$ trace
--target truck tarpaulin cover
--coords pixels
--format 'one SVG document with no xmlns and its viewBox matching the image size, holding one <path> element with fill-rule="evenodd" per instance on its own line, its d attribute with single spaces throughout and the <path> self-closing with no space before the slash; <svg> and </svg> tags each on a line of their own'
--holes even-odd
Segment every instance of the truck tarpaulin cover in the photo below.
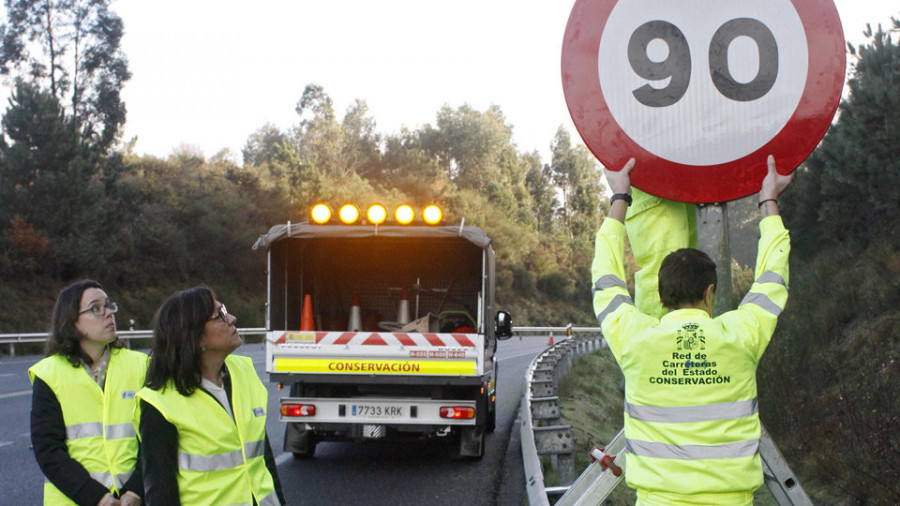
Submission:
<svg viewBox="0 0 900 506">
<path fill-rule="evenodd" d="M 316 225 L 302 224 L 283 224 L 272 226 L 268 233 L 259 237 L 253 246 L 253 250 L 268 249 L 272 243 L 288 238 L 365 238 L 378 236 L 389 237 L 426 237 L 445 238 L 462 237 L 479 247 L 483 249 L 489 246 L 490 240 L 480 228 L 472 226 L 382 226 L 378 227 L 368 226 Z"/>
</svg>

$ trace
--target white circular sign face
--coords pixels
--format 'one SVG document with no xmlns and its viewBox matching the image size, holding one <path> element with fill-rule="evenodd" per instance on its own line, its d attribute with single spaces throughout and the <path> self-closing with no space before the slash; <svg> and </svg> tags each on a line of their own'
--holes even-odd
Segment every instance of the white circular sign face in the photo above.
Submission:
<svg viewBox="0 0 900 506">
<path fill-rule="evenodd" d="M 809 50 L 803 23 L 792 2 L 783 0 L 755 0 L 751 2 L 712 0 L 673 1 L 669 0 L 619 0 L 612 9 L 601 37 L 597 58 L 599 84 L 611 115 L 626 134 L 646 151 L 671 162 L 694 166 L 708 166 L 727 163 L 753 153 L 771 141 L 788 123 L 802 98 L 809 68 Z"/>
</svg>

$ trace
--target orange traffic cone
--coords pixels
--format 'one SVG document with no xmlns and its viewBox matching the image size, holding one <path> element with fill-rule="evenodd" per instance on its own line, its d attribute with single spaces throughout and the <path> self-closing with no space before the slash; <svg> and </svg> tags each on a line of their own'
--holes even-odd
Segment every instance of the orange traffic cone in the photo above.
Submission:
<svg viewBox="0 0 900 506">
<path fill-rule="evenodd" d="M 302 309 L 302 314 L 300 330 L 303 331 L 314 331 L 313 315 L 311 298 L 311 294 L 306 294 L 304 298 Z"/>
<path fill-rule="evenodd" d="M 550 333 L 548 345 L 553 345 L 554 343 L 554 341 L 552 331 L 550 331 Z"/>
<path fill-rule="evenodd" d="M 352 294 L 352 298 L 349 318 L 348 331 L 359 332 L 362 328 L 360 303 L 358 293 L 354 290 Z"/>
<path fill-rule="evenodd" d="M 405 284 L 402 289 L 402 293 L 398 312 L 397 321 L 400 325 L 404 325 L 409 323 L 410 319 L 409 312 L 409 307 L 408 290 Z"/>
</svg>

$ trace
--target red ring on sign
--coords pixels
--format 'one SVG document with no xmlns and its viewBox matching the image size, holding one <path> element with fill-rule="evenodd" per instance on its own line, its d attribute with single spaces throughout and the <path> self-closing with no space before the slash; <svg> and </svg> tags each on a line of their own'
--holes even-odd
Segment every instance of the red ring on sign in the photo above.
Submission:
<svg viewBox="0 0 900 506">
<path fill-rule="evenodd" d="M 722 202 L 741 198 L 757 192 L 767 171 L 766 159 L 769 154 L 774 155 L 779 173 L 788 174 L 803 162 L 816 147 L 829 127 L 839 104 L 844 81 L 846 61 L 845 44 L 840 19 L 832 0 L 790 0 L 802 22 L 806 34 L 809 53 L 809 64 L 806 83 L 799 104 L 785 126 L 766 144 L 752 153 L 731 161 L 714 165 L 696 166 L 669 161 L 649 152 L 636 143 L 615 120 L 605 100 L 599 83 L 598 58 L 600 40 L 610 14 L 618 0 L 576 0 L 566 27 L 562 49 L 562 83 L 567 106 L 576 128 L 587 146 L 603 165 L 617 171 L 633 156 L 637 163 L 631 179 L 633 185 L 649 193 L 675 201 L 702 203 Z"/>
</svg>

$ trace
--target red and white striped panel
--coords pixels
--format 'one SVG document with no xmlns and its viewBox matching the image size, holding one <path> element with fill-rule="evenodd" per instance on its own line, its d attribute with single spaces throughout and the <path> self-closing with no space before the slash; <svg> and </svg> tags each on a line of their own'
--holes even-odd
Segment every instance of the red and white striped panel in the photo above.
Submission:
<svg viewBox="0 0 900 506">
<path fill-rule="evenodd" d="M 274 342 L 279 343 L 289 342 L 287 338 L 289 334 L 298 336 L 303 335 L 307 339 L 291 339 L 290 342 L 313 342 L 307 337 L 311 334 L 315 334 L 315 344 L 322 345 L 358 345 L 391 346 L 442 347 L 453 347 L 476 348 L 476 344 L 466 334 L 406 333 L 371 332 L 305 332 L 297 331 L 284 333 Z"/>
</svg>

